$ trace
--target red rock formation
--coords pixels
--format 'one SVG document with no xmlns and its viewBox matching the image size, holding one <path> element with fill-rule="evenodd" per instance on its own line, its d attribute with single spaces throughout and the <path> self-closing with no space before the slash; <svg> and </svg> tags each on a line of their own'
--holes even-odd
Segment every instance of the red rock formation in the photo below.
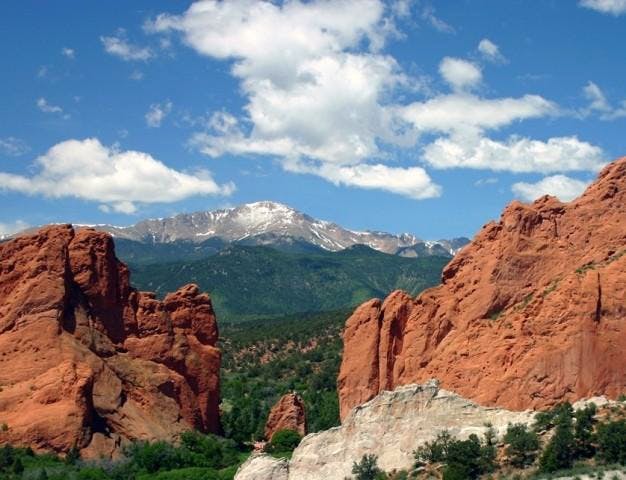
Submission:
<svg viewBox="0 0 626 480">
<path fill-rule="evenodd" d="M 433 377 L 439 379 L 443 387 L 485 405 L 495 405 L 512 409 L 541 408 L 562 401 L 602 394 L 615 396 L 626 391 L 626 157 L 606 167 L 584 195 L 571 203 L 561 203 L 556 198 L 545 196 L 530 205 L 514 202 L 506 208 L 499 221 L 485 225 L 470 245 L 466 246 L 443 270 L 441 285 L 412 298 L 402 292 L 393 292 L 384 302 L 372 300 L 360 306 L 348 320 L 344 332 L 344 352 L 338 383 L 342 419 L 355 406 L 367 401 L 381 391 L 412 383 L 421 383 Z"/>
<path fill-rule="evenodd" d="M 298 394 L 294 393 L 290 393 L 282 396 L 279 400 L 272 408 L 269 414 L 265 429 L 265 435 L 266 439 L 270 440 L 276 432 L 287 429 L 296 431 L 303 436 L 306 434 L 306 419 L 304 402 Z"/>
<path fill-rule="evenodd" d="M 159 301 L 151 294 L 137 291 L 130 287 L 127 267 L 116 259 L 112 238 L 106 234 L 87 229 L 76 232 L 70 225 L 43 228 L 35 234 L 20 237 L 0 245 L 0 422 L 9 426 L 7 431 L 0 431 L 0 442 L 31 446 L 36 449 L 65 452 L 76 445 L 86 456 L 113 455 L 122 443 L 131 440 L 175 439 L 180 432 L 193 428 L 214 433 L 220 430 L 218 409 L 220 353 L 216 347 L 217 327 L 210 299 L 191 284 Z"/>
</svg>

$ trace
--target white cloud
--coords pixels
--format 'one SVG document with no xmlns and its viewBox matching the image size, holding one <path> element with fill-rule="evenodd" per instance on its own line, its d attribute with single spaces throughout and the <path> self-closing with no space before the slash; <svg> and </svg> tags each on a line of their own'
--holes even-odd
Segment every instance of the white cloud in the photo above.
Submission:
<svg viewBox="0 0 626 480">
<path fill-rule="evenodd" d="M 589 109 L 599 111 L 605 112 L 611 109 L 604 94 L 598 86 L 594 82 L 589 81 L 587 85 L 583 88 L 583 92 L 585 96 L 590 102 Z"/>
<path fill-rule="evenodd" d="M 171 112 L 173 105 L 171 101 L 167 101 L 162 104 L 157 103 L 155 104 L 151 104 L 148 111 L 145 115 L 146 124 L 150 127 L 155 128 L 160 127 L 162 122 L 167 115 Z"/>
<path fill-rule="evenodd" d="M 57 114 L 61 115 L 63 119 L 69 119 L 70 115 L 64 113 L 63 109 L 59 106 L 50 104 L 45 98 L 41 97 L 36 101 L 36 105 L 40 111 L 45 112 L 43 113 Z"/>
<path fill-rule="evenodd" d="M 143 47 L 132 44 L 128 41 L 124 30 L 120 29 L 115 36 L 101 36 L 100 39 L 106 52 L 125 61 L 146 61 L 153 58 L 154 54 L 149 47 Z"/>
<path fill-rule="evenodd" d="M 486 177 L 488 178 L 483 178 L 478 180 L 474 182 L 474 186 L 478 187 L 482 187 L 488 185 L 494 185 L 498 183 L 499 179 L 496 177 Z"/>
<path fill-rule="evenodd" d="M 515 122 L 560 114 L 558 106 L 541 96 L 525 95 L 518 98 L 485 98 L 470 92 L 482 83 L 482 73 L 479 66 L 467 60 L 447 57 L 440 64 L 440 75 L 452 87 L 453 93 L 432 95 L 424 100 L 407 103 L 399 93 L 411 92 L 412 98 L 423 93 L 417 80 L 406 75 L 394 58 L 380 52 L 387 38 L 396 33 L 392 20 L 407 14 L 408 2 L 391 3 L 389 7 L 379 0 L 260 2 L 252 0 L 233 0 L 226 2 L 206 0 L 194 3 L 181 15 L 161 14 L 145 25 L 145 31 L 163 34 L 180 33 L 185 43 L 202 55 L 232 62 L 231 74 L 240 82 L 240 90 L 246 100 L 242 115 L 219 110 L 189 139 L 191 145 L 212 158 L 227 154 L 276 156 L 285 170 L 316 175 L 338 184 L 385 190 L 414 198 L 440 195 L 440 189 L 417 164 L 420 160 L 436 168 L 466 167 L 510 171 L 566 171 L 576 165 L 596 169 L 601 153 L 600 149 L 575 138 L 560 138 L 543 141 L 514 137 L 504 141 L 493 141 L 486 136 L 488 131 L 510 126 Z M 416 158 L 416 165 L 393 166 L 395 150 L 413 148 L 433 134 L 438 137 L 423 149 L 424 158 Z M 482 51 L 494 56 L 500 52 L 495 44 L 482 42 Z M 426 8 L 422 17 L 433 23 L 434 11 Z M 542 156 L 537 161 L 526 157 L 536 153 Z M 593 154 L 586 162 L 581 154 Z M 454 154 L 449 160 L 445 156 L 450 150 Z M 573 152 L 574 161 L 565 157 Z"/>
<path fill-rule="evenodd" d="M 66 57 L 70 59 L 74 59 L 75 57 L 75 50 L 71 48 L 65 47 L 61 49 L 61 54 Z"/>
<path fill-rule="evenodd" d="M 479 42 L 478 46 L 478 50 L 486 60 L 496 63 L 501 63 L 506 62 L 506 59 L 501 53 L 498 46 L 490 40 L 485 38 Z"/>
<path fill-rule="evenodd" d="M 426 21 L 434 28 L 438 31 L 442 33 L 455 34 L 455 29 L 450 25 L 435 15 L 435 8 L 431 5 L 426 5 L 422 10 L 421 14 L 421 18 Z"/>
<path fill-rule="evenodd" d="M 516 121 L 553 115 L 558 112 L 558 106 L 538 95 L 526 95 L 520 98 L 510 98 L 486 99 L 465 93 L 455 93 L 447 95 L 440 95 L 424 102 L 415 102 L 404 107 L 398 108 L 399 115 L 406 121 L 412 124 L 419 132 L 440 132 L 449 133 L 461 131 L 469 131 L 473 132 L 504 127 Z"/>
<path fill-rule="evenodd" d="M 144 77 L 144 73 L 138 70 L 134 70 L 130 75 L 129 77 L 131 80 L 138 81 L 142 80 Z"/>
<path fill-rule="evenodd" d="M 523 200 L 532 201 L 544 195 L 550 195 L 558 197 L 562 201 L 570 201 L 576 198 L 582 194 L 590 182 L 586 182 L 571 178 L 564 175 L 555 175 L 546 177 L 535 183 L 530 183 L 520 182 L 513 184 L 512 189 L 514 194 Z"/>
<path fill-rule="evenodd" d="M 317 168 L 310 165 L 299 163 L 288 164 L 286 170 L 301 173 L 310 173 L 321 177 L 337 185 L 342 185 L 367 189 L 377 189 L 384 190 L 418 200 L 437 197 L 441 195 L 441 187 L 433 182 L 424 169 L 420 167 L 403 168 L 399 167 L 391 167 L 381 164 L 363 164 L 348 166 L 343 166 L 326 163 Z"/>
<path fill-rule="evenodd" d="M 72 197 L 101 203 L 116 211 L 124 213 L 131 213 L 135 211 L 138 203 L 176 202 L 192 196 L 201 195 L 228 195 L 235 189 L 233 184 L 218 185 L 205 170 L 193 175 L 177 171 L 168 167 L 148 154 L 137 151 L 121 151 L 114 147 L 107 147 L 101 144 L 97 138 L 81 140 L 70 140 L 59 143 L 50 148 L 46 154 L 37 158 L 34 165 L 38 171 L 32 177 L 0 172 L 0 190 L 19 192 L 30 195 L 41 195 L 53 198 Z"/>
<path fill-rule="evenodd" d="M 617 16 L 626 13 L 626 0 L 581 0 L 580 5 L 587 8 L 595 10 L 602 13 L 613 14 L 611 15 Z"/>
<path fill-rule="evenodd" d="M 0 152 L 6 155 L 11 156 L 20 156 L 28 152 L 31 148 L 22 140 L 11 136 L 4 138 L 0 138 Z"/>
<path fill-rule="evenodd" d="M 12 222 L 0 222 L 0 240 L 8 236 L 21 231 L 29 227 L 29 224 L 21 220 L 19 220 Z"/>
<path fill-rule="evenodd" d="M 587 85 L 583 89 L 583 94 L 590 103 L 581 113 L 583 117 L 595 113 L 599 114 L 599 119 L 608 121 L 620 118 L 626 117 L 626 100 L 621 102 L 620 106 L 614 108 L 607 99 L 600 87 L 593 82 L 589 81 Z"/>
<path fill-rule="evenodd" d="M 445 57 L 441 62 L 439 66 L 439 71 L 445 81 L 455 90 L 463 90 L 472 88 L 481 83 L 482 75 L 480 68 L 469 61 L 457 58 Z"/>
<path fill-rule="evenodd" d="M 439 138 L 424 149 L 423 157 L 432 167 L 441 169 L 458 168 L 487 169 L 497 171 L 508 171 L 517 173 L 532 172 L 549 173 L 571 171 L 599 171 L 605 164 L 603 151 L 598 147 L 582 141 L 575 137 L 557 137 L 542 141 L 512 136 L 502 142 L 479 136 L 464 136 L 459 134 L 448 138 Z"/>
<path fill-rule="evenodd" d="M 290 169 L 295 160 L 307 164 L 306 172 L 369 189 L 358 172 L 349 178 L 347 172 L 330 169 L 325 165 L 357 166 L 380 156 L 379 142 L 401 143 L 407 139 L 396 129 L 395 120 L 385 101 L 388 94 L 396 87 L 409 83 L 392 57 L 377 53 L 390 29 L 384 19 L 385 7 L 379 0 L 346 0 L 339 2 L 287 2 L 282 5 L 246 0 L 235 0 L 231 2 L 197 1 L 181 16 L 160 15 L 146 27 L 154 32 L 180 31 L 189 45 L 202 54 L 219 59 L 235 59 L 232 74 L 240 79 L 242 89 L 247 97 L 246 118 L 240 119 L 225 112 L 215 114 L 206 132 L 198 132 L 190 139 L 192 144 L 208 155 L 217 156 L 227 153 L 271 155 L 281 157 L 284 169 Z M 370 174 L 384 177 L 390 172 L 368 164 Z M 369 50 L 357 54 L 354 48 L 369 42 Z M 381 179 L 378 188 L 392 191 Z"/>
</svg>

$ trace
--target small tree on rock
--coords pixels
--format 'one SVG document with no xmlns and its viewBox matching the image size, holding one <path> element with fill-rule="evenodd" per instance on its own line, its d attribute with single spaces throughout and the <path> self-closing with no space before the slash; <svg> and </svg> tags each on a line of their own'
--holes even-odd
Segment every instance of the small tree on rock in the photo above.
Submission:
<svg viewBox="0 0 626 480">
<path fill-rule="evenodd" d="M 361 458 L 360 462 L 354 462 L 352 469 L 352 472 L 355 476 L 355 480 L 376 480 L 383 477 L 383 472 L 377 467 L 377 456 L 372 454 L 366 454 Z"/>
<path fill-rule="evenodd" d="M 525 468 L 530 465 L 535 461 L 540 446 L 538 437 L 536 433 L 528 430 L 527 426 L 523 424 L 509 424 L 504 439 L 506 446 L 505 452 L 511 465 L 517 468 Z"/>
</svg>

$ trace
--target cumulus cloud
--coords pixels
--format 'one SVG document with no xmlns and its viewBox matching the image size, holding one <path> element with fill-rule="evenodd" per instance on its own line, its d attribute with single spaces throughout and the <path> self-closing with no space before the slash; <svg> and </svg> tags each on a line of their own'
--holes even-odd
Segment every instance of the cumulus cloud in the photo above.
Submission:
<svg viewBox="0 0 626 480">
<path fill-rule="evenodd" d="M 444 80 L 455 90 L 461 90 L 470 89 L 480 84 L 482 77 L 482 73 L 479 67 L 469 61 L 457 58 L 445 57 L 441 62 L 439 66 L 439 71 Z"/>
<path fill-rule="evenodd" d="M 98 139 L 92 138 L 83 140 L 68 140 L 55 145 L 45 154 L 36 159 L 34 166 L 37 172 L 30 176 L 26 176 L 0 172 L 0 190 L 18 192 L 30 195 L 41 195 L 52 198 L 71 197 L 100 203 L 113 210 L 124 213 L 134 213 L 138 203 L 176 202 L 195 195 L 229 195 L 235 189 L 233 184 L 218 185 L 207 171 L 200 171 L 193 175 L 172 169 L 146 153 L 137 151 L 122 151 L 115 147 L 103 146 Z"/>
<path fill-rule="evenodd" d="M 19 220 L 12 222 L 0 222 L 0 239 L 13 234 L 21 231 L 29 227 L 29 224 L 21 220 Z"/>
<path fill-rule="evenodd" d="M 384 101 L 388 93 L 409 81 L 392 57 L 377 53 L 390 29 L 384 18 L 385 6 L 378 0 L 347 0 L 339 2 L 288 2 L 282 5 L 244 0 L 195 2 L 182 16 L 160 15 L 146 27 L 153 32 L 181 31 L 187 43 L 200 53 L 214 58 L 235 60 L 231 73 L 241 81 L 242 89 L 248 99 L 245 122 L 226 112 L 215 113 L 206 132 L 197 132 L 190 142 L 207 155 L 216 156 L 226 153 L 254 153 L 282 157 L 284 168 L 289 169 L 296 163 L 307 166 L 296 171 L 316 174 L 334 182 L 365 186 L 363 171 L 383 176 L 390 173 L 374 165 L 356 169 L 380 155 L 379 142 L 401 143 L 404 138 Z M 407 192 L 406 188 L 394 189 L 381 180 L 375 183 L 382 189 Z M 360 54 L 354 50 L 365 42 L 370 48 Z M 341 165 L 343 169 L 327 168 L 327 165 Z M 352 177 L 346 172 L 353 168 Z"/>
<path fill-rule="evenodd" d="M 145 31 L 157 34 L 179 33 L 186 44 L 204 56 L 232 62 L 231 73 L 238 80 L 246 102 L 241 115 L 221 110 L 213 114 L 203 130 L 195 132 L 189 140 L 191 146 L 212 157 L 230 154 L 265 155 L 278 158 L 284 170 L 317 175 L 336 184 L 384 190 L 414 198 L 434 197 L 442 192 L 418 162 L 437 168 L 465 167 L 515 171 L 566 171 L 571 168 L 570 154 L 582 166 L 584 153 L 594 154 L 586 163 L 594 169 L 602 151 L 578 139 L 565 137 L 543 141 L 514 137 L 498 142 L 487 137 L 489 131 L 509 126 L 516 122 L 559 114 L 558 106 L 539 95 L 525 95 L 518 98 L 485 98 L 472 92 L 482 83 L 482 71 L 478 65 L 465 59 L 445 57 L 439 67 L 440 74 L 453 92 L 436 94 L 419 89 L 419 82 L 405 73 L 393 57 L 381 52 L 386 39 L 396 31 L 393 20 L 407 14 L 408 1 L 394 2 L 386 6 L 381 0 L 299 1 L 278 3 L 247 0 L 218 1 L 206 0 L 194 3 L 180 15 L 162 14 L 145 24 Z M 402 149 L 414 148 L 427 141 L 420 157 L 416 155 L 415 164 L 398 166 L 394 153 Z M 499 53 L 497 45 L 485 38 L 481 48 L 484 54 L 495 58 Z M 408 91 L 412 97 L 427 95 L 420 101 L 406 102 Z M 532 161 L 526 157 L 536 153 L 543 157 Z M 453 156 L 448 161 L 442 156 L 451 152 Z"/>
<path fill-rule="evenodd" d="M 6 155 L 15 157 L 20 156 L 28 152 L 31 148 L 24 141 L 15 137 L 10 136 L 5 138 L 0 138 L 0 152 Z"/>
<path fill-rule="evenodd" d="M 367 189 L 380 189 L 418 200 L 437 197 L 441 195 L 441 187 L 435 184 L 423 168 L 419 167 L 402 168 L 398 167 L 392 167 L 382 164 L 363 164 L 352 166 L 344 166 L 329 164 L 323 164 L 318 168 L 312 168 L 305 164 L 287 164 L 287 170 L 302 173 L 310 173 L 320 176 L 336 185 L 342 185 Z"/>
<path fill-rule="evenodd" d="M 601 148 L 580 140 L 576 137 L 555 137 L 545 141 L 513 136 L 503 141 L 497 141 L 486 137 L 457 135 L 447 138 L 440 138 L 425 147 L 423 157 L 432 167 L 441 169 L 460 168 L 487 169 L 497 171 L 508 171 L 518 173 L 540 172 L 545 173 L 572 171 L 598 171 L 605 165 L 604 154 Z"/>
<path fill-rule="evenodd" d="M 146 61 L 154 57 L 154 52 L 148 47 L 143 47 L 130 43 L 126 37 L 126 33 L 123 29 L 119 29 L 116 35 L 110 36 L 101 36 L 100 39 L 103 46 L 106 52 L 125 61 Z"/>
<path fill-rule="evenodd" d="M 491 62 L 498 63 L 506 62 L 506 59 L 501 53 L 498 46 L 490 40 L 484 37 L 479 43 L 477 48 L 481 55 L 487 60 Z"/>
<path fill-rule="evenodd" d="M 592 9 L 599 12 L 604 13 L 610 14 L 616 16 L 626 13 L 626 0 L 581 0 L 580 3 L 581 6 L 587 8 Z"/>
<path fill-rule="evenodd" d="M 558 197 L 562 201 L 570 201 L 576 198 L 582 194 L 590 182 L 586 182 L 571 178 L 564 175 L 554 175 L 546 177 L 535 183 L 530 183 L 520 182 L 513 184 L 512 189 L 513 193 L 522 200 L 528 201 L 532 201 L 544 195 L 550 195 Z"/>
<path fill-rule="evenodd" d="M 590 104 L 581 112 L 583 117 L 594 113 L 598 114 L 600 119 L 609 121 L 624 117 L 626 117 L 626 100 L 621 102 L 621 104 L 617 107 L 612 106 L 599 86 L 593 82 L 589 81 L 587 85 L 583 89 L 583 94 Z"/>
<path fill-rule="evenodd" d="M 148 111 L 145 115 L 146 124 L 150 127 L 155 128 L 160 127 L 162 122 L 167 115 L 171 112 L 173 105 L 171 101 L 167 101 L 161 104 L 159 103 L 151 104 Z"/>
<path fill-rule="evenodd" d="M 518 98 L 511 98 L 485 99 L 468 93 L 454 93 L 446 95 L 441 95 L 422 102 L 415 102 L 398 109 L 399 114 L 406 121 L 410 123 L 420 132 L 442 132 L 451 133 L 457 131 L 481 131 L 485 129 L 494 129 L 506 126 L 516 121 L 556 114 L 559 108 L 553 103 L 538 95 L 528 95 Z"/>
<path fill-rule="evenodd" d="M 72 59 L 76 58 L 75 57 L 75 50 L 71 48 L 65 47 L 61 49 L 61 54 L 67 58 Z"/>
</svg>

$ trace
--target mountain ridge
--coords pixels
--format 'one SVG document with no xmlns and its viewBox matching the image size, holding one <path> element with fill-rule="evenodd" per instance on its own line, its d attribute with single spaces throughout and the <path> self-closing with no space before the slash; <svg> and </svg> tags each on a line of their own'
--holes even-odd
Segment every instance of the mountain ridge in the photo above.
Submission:
<svg viewBox="0 0 626 480">
<path fill-rule="evenodd" d="M 209 239 L 219 239 L 226 243 L 237 243 L 245 245 L 287 245 L 299 242 L 305 242 L 328 251 L 338 251 L 360 243 L 380 252 L 412 257 L 428 255 L 446 255 L 453 256 L 464 245 L 470 241 L 464 237 L 425 241 L 410 233 L 395 234 L 374 230 L 358 231 L 345 228 L 336 223 L 317 219 L 282 203 L 269 201 L 260 201 L 241 205 L 231 208 L 180 214 L 170 217 L 147 219 L 126 227 L 103 224 L 86 226 L 110 233 L 114 238 L 154 244 L 171 243 L 182 241 L 201 243 Z"/>
</svg>

